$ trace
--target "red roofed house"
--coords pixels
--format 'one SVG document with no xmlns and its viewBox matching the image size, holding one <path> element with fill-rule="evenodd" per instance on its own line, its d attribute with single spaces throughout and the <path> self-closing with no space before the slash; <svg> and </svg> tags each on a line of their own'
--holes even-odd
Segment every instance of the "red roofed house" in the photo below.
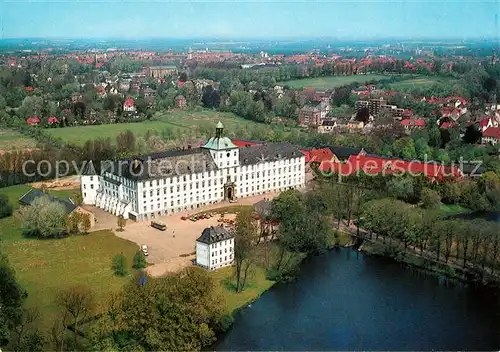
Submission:
<svg viewBox="0 0 500 352">
<path fill-rule="evenodd" d="M 424 119 L 405 119 L 401 121 L 402 128 L 403 126 L 406 130 L 413 129 L 420 129 L 425 127 L 425 123 L 426 124 Z"/>
<path fill-rule="evenodd" d="M 31 126 L 35 126 L 39 125 L 40 121 L 40 118 L 36 117 L 28 117 L 26 120 L 27 124 Z"/>
<path fill-rule="evenodd" d="M 47 121 L 48 125 L 57 124 L 59 122 L 57 118 L 53 116 L 52 117 L 48 117 Z"/>
<path fill-rule="evenodd" d="M 325 162 L 321 164 L 318 170 L 325 172 L 329 171 L 342 176 L 347 176 L 356 174 L 360 172 L 373 175 L 379 174 L 382 175 L 388 175 L 398 173 L 408 173 L 414 176 L 422 174 L 426 176 L 432 181 L 439 181 L 447 178 L 458 179 L 463 177 L 462 173 L 459 168 L 446 166 L 436 163 L 426 163 L 419 161 L 412 161 L 410 162 L 398 159 L 394 159 L 376 156 L 359 155 L 351 155 L 346 163 L 336 162 Z"/>
<path fill-rule="evenodd" d="M 29 86 L 25 87 L 24 88 L 26 92 L 26 93 L 30 93 L 34 90 L 33 87 Z"/>
<path fill-rule="evenodd" d="M 132 97 L 128 97 L 125 101 L 123 105 L 123 110 L 126 112 L 136 112 L 136 108 L 134 99 Z"/>
<path fill-rule="evenodd" d="M 187 104 L 186 98 L 184 96 L 180 95 L 175 98 L 175 103 L 178 108 L 184 108 Z"/>
<path fill-rule="evenodd" d="M 485 144 L 490 143 L 494 145 L 498 144 L 500 141 L 500 127 L 488 127 L 483 133 L 482 139 L 482 143 Z"/>
<path fill-rule="evenodd" d="M 337 157 L 334 155 L 330 148 L 325 148 L 306 150 L 301 150 L 301 151 L 305 156 L 305 162 L 308 163 L 316 163 L 320 164 L 325 161 L 338 161 Z"/>
<path fill-rule="evenodd" d="M 491 117 L 485 117 L 479 121 L 479 126 L 481 131 L 483 132 L 487 129 L 493 127 L 500 127 L 500 123 L 495 119 Z"/>
<path fill-rule="evenodd" d="M 456 123 L 452 121 L 445 121 L 447 122 L 443 122 L 440 126 L 441 129 L 445 129 L 452 128 L 456 126 Z"/>
</svg>

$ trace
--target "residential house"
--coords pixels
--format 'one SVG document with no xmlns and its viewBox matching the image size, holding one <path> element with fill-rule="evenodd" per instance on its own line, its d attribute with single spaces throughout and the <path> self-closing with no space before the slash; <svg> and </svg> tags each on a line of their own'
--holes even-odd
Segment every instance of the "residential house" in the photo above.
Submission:
<svg viewBox="0 0 500 352">
<path fill-rule="evenodd" d="M 347 125 L 347 129 L 352 132 L 357 132 L 361 131 L 365 127 L 365 123 L 362 121 L 353 120 L 349 121 Z"/>
<path fill-rule="evenodd" d="M 401 122 L 401 126 L 405 129 L 407 130 L 416 129 L 420 129 L 424 128 L 426 124 L 424 119 L 403 119 Z"/>
<path fill-rule="evenodd" d="M 320 117 L 322 116 L 320 108 L 316 106 L 305 106 L 299 110 L 299 123 L 301 127 L 316 127 L 322 124 L 322 120 L 324 120 Z"/>
<path fill-rule="evenodd" d="M 500 141 L 500 127 L 488 127 L 483 133 L 481 143 L 485 144 L 489 143 L 495 145 L 499 143 Z"/>
<path fill-rule="evenodd" d="M 39 125 L 41 121 L 39 117 L 28 117 L 26 120 L 27 124 L 31 126 L 35 126 Z"/>
<path fill-rule="evenodd" d="M 123 111 L 126 112 L 131 113 L 135 113 L 136 111 L 136 107 L 134 99 L 132 97 L 128 97 L 123 104 Z"/>
<path fill-rule="evenodd" d="M 223 227 L 219 226 L 212 226 L 204 229 L 200 237 L 196 241 L 196 264 L 210 271 L 212 271 L 224 267 L 232 265 L 234 260 L 234 234 L 230 232 Z"/>
<path fill-rule="evenodd" d="M 322 101 L 320 102 L 314 102 L 309 104 L 305 106 L 299 110 L 299 121 L 301 126 L 306 127 L 317 127 L 323 124 L 322 122 L 330 111 L 330 104 Z"/>
<path fill-rule="evenodd" d="M 500 127 L 500 119 L 497 119 L 495 115 L 495 117 L 491 117 L 487 116 L 480 120 L 478 124 L 479 124 L 479 129 L 483 132 L 487 129 L 491 127 Z"/>
<path fill-rule="evenodd" d="M 318 132 L 321 133 L 329 133 L 333 132 L 334 129 L 338 128 L 337 121 L 337 119 L 326 119 L 324 120 L 323 120 L 321 125 L 319 126 L 318 127 Z"/>
<path fill-rule="evenodd" d="M 175 98 L 175 103 L 176 107 L 181 108 L 182 108 L 186 107 L 187 103 L 187 101 L 185 97 L 181 95 L 180 95 Z"/>
<path fill-rule="evenodd" d="M 101 86 L 103 85 L 98 85 L 96 88 L 96 90 L 100 98 L 105 98 L 107 94 L 105 87 Z"/>
<path fill-rule="evenodd" d="M 47 120 L 48 125 L 51 125 L 59 123 L 58 119 L 56 118 L 58 117 L 51 116 L 53 117 L 48 117 Z"/>
</svg>

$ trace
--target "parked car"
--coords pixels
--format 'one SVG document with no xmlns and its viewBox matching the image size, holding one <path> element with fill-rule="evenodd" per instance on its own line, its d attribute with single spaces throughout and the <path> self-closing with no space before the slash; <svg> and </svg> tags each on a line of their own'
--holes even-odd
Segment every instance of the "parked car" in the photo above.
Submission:
<svg viewBox="0 0 500 352">
<path fill-rule="evenodd" d="M 141 248 L 141 250 L 145 256 L 148 256 L 149 255 L 148 250 L 148 246 L 146 245 L 142 245 Z"/>
</svg>

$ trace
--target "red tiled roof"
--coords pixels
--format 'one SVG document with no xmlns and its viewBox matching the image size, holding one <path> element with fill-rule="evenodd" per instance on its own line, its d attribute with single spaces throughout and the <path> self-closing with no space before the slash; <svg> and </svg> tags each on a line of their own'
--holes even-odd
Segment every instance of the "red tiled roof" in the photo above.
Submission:
<svg viewBox="0 0 500 352">
<path fill-rule="evenodd" d="M 500 127 L 488 127 L 483 133 L 483 137 L 489 137 L 493 138 L 500 139 Z"/>
<path fill-rule="evenodd" d="M 490 118 L 488 117 L 486 117 L 479 121 L 479 126 L 482 128 L 487 126 L 490 122 Z"/>
<path fill-rule="evenodd" d="M 58 119 L 57 118 L 52 116 L 53 117 L 48 117 L 47 121 L 50 123 L 58 122 Z"/>
<path fill-rule="evenodd" d="M 39 124 L 40 122 L 40 118 L 38 117 L 28 117 L 26 120 L 27 123 L 30 124 Z"/>
<path fill-rule="evenodd" d="M 305 156 L 305 161 L 306 163 L 311 162 L 321 163 L 324 161 L 328 161 L 333 160 L 334 155 L 332 151 L 328 148 L 322 148 L 320 149 L 315 149 L 302 151 L 302 152 Z"/>
<path fill-rule="evenodd" d="M 446 129 L 451 128 L 456 126 L 456 123 L 451 121 L 447 121 L 443 123 L 440 126 L 441 129 Z"/>
<path fill-rule="evenodd" d="M 405 119 L 401 121 L 401 125 L 404 126 L 409 126 L 424 127 L 425 125 L 425 120 L 423 119 Z"/>
<path fill-rule="evenodd" d="M 241 140 L 232 140 L 233 144 L 240 148 L 252 146 L 260 145 L 260 143 L 253 142 Z"/>
<path fill-rule="evenodd" d="M 386 175 L 396 173 L 402 173 L 407 172 L 413 175 L 423 174 L 429 178 L 442 180 L 448 177 L 459 178 L 462 176 L 461 170 L 455 167 L 446 166 L 436 163 L 425 163 L 418 161 L 412 161 L 410 162 L 399 159 L 386 158 L 375 156 L 352 155 L 345 163 L 332 162 L 330 161 L 321 163 L 318 171 L 331 172 L 345 176 L 351 175 L 361 171 L 367 174 L 381 174 Z"/>
<path fill-rule="evenodd" d="M 126 107 L 130 107 L 135 106 L 135 102 L 133 98 L 131 97 L 129 97 L 125 100 L 124 105 Z"/>
</svg>

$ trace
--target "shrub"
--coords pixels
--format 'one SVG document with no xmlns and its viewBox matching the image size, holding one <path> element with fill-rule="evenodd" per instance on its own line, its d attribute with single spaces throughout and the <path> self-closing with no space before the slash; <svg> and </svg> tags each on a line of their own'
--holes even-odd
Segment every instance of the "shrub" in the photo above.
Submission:
<svg viewBox="0 0 500 352">
<path fill-rule="evenodd" d="M 124 276 L 127 274 L 126 267 L 126 259 L 124 255 L 122 254 L 118 254 L 113 257 L 112 262 L 112 269 L 115 275 L 120 276 Z"/>
<path fill-rule="evenodd" d="M 23 231 L 25 235 L 33 235 L 45 238 L 59 236 L 65 233 L 67 222 L 67 216 L 64 207 L 59 203 L 51 200 L 47 197 L 41 197 L 35 200 L 34 200 L 32 204 L 22 209 L 21 214 L 23 222 Z"/>
<path fill-rule="evenodd" d="M 7 217 L 11 215 L 12 215 L 13 209 L 12 205 L 9 203 L 8 199 L 4 194 L 0 194 L 0 219 L 3 218 Z"/>
<path fill-rule="evenodd" d="M 146 267 L 146 261 L 145 256 L 142 251 L 137 251 L 134 256 L 133 259 L 133 268 L 137 269 L 141 269 Z"/>
</svg>

